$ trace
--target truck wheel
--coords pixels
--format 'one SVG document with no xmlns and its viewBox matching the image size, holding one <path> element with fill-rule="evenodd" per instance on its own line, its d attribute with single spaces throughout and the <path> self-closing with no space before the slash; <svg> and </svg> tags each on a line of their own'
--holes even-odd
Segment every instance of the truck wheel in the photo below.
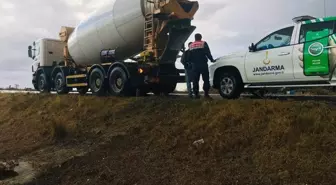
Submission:
<svg viewBox="0 0 336 185">
<path fill-rule="evenodd" d="M 116 67 L 110 72 L 109 77 L 109 93 L 115 96 L 121 96 L 126 95 L 126 94 L 130 89 L 128 84 L 128 80 L 126 72 L 121 68 L 120 67 Z"/>
<path fill-rule="evenodd" d="M 169 95 L 169 94 L 174 92 L 177 86 L 177 83 L 172 83 L 174 82 L 167 84 L 163 85 L 162 83 L 162 86 L 164 95 Z"/>
<path fill-rule="evenodd" d="M 85 95 L 88 91 L 89 88 L 87 87 L 79 87 L 78 86 L 77 91 L 80 95 Z"/>
<path fill-rule="evenodd" d="M 105 95 L 106 91 L 105 86 L 105 78 L 103 73 L 100 68 L 96 68 L 90 73 L 89 80 L 89 85 L 93 95 L 101 96 Z"/>
<path fill-rule="evenodd" d="M 39 74 L 37 82 L 37 86 L 40 93 L 49 93 L 50 91 L 50 87 L 45 74 L 43 72 Z"/>
<path fill-rule="evenodd" d="M 226 73 L 222 74 L 219 80 L 219 93 L 223 98 L 230 99 L 234 99 L 239 98 L 241 93 L 242 93 L 243 87 L 243 85 L 241 79 L 239 75 L 235 73 L 225 72 Z"/>
<path fill-rule="evenodd" d="M 66 86 L 65 78 L 62 72 L 58 72 L 55 77 L 54 79 L 55 89 L 58 94 L 65 94 L 69 93 L 70 89 Z"/>
</svg>

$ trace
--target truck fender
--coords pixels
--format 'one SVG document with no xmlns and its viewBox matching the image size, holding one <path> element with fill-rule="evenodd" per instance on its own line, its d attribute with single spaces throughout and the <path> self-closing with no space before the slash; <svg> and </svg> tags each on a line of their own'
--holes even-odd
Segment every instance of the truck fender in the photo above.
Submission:
<svg viewBox="0 0 336 185">
<path fill-rule="evenodd" d="M 113 69 L 113 68 L 117 67 L 121 67 L 126 73 L 127 74 L 127 78 L 130 78 L 131 76 L 129 71 L 125 64 L 121 62 L 117 62 L 115 63 L 114 63 L 110 66 L 108 70 L 108 74 L 110 74 L 110 73 Z"/>
<path fill-rule="evenodd" d="M 49 81 L 51 77 L 49 73 L 48 75 L 48 71 L 47 73 L 44 68 L 39 68 L 36 72 L 36 79 L 38 79 L 39 75 L 42 73 L 44 73 L 46 76 L 48 80 Z"/>
<path fill-rule="evenodd" d="M 53 82 L 54 75 L 55 77 L 58 72 L 62 72 L 64 76 L 64 77 L 68 76 L 70 72 L 68 67 L 64 66 L 57 66 L 54 68 L 53 69 L 51 73 L 51 79 Z"/>
<path fill-rule="evenodd" d="M 36 73 L 36 77 L 37 79 L 40 74 L 45 72 L 43 68 L 39 68 L 35 73 Z"/>
<path fill-rule="evenodd" d="M 226 72 L 232 72 L 238 75 L 239 75 L 239 76 L 243 83 L 242 76 L 242 75 L 237 67 L 233 66 L 229 65 L 231 66 L 223 66 L 216 69 L 214 73 L 214 83 L 213 83 L 215 88 L 217 88 L 219 84 L 218 78 L 219 78 L 221 73 Z"/>
<path fill-rule="evenodd" d="M 107 78 L 107 74 L 103 66 L 99 64 L 94 64 L 94 66 L 93 64 L 88 72 L 89 76 L 93 70 L 97 68 L 101 69 L 103 73 L 105 78 Z"/>
</svg>

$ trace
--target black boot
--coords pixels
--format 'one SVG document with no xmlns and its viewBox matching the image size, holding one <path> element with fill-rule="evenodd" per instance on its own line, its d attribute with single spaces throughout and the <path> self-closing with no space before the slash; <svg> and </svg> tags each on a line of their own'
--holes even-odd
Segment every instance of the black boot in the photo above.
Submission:
<svg viewBox="0 0 336 185">
<path fill-rule="evenodd" d="M 194 99 L 195 98 L 196 99 L 200 99 L 200 97 L 199 93 L 195 93 Z"/>
<path fill-rule="evenodd" d="M 210 93 L 206 92 L 204 94 L 204 98 L 208 99 L 212 99 L 212 97 L 208 94 Z"/>
</svg>

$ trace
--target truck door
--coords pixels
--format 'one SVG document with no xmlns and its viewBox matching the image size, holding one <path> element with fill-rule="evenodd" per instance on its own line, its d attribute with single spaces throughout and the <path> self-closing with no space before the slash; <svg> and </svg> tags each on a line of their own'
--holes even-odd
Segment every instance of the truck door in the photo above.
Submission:
<svg viewBox="0 0 336 185">
<path fill-rule="evenodd" d="M 302 57 L 300 60 L 299 56 L 303 54 L 302 53 L 305 41 L 306 34 L 308 31 L 312 31 L 316 32 L 321 31 L 325 29 L 328 29 L 330 34 L 335 33 L 336 30 L 335 25 L 335 21 L 321 21 L 323 22 L 318 22 L 306 24 L 300 24 L 299 32 L 298 33 L 296 38 L 296 44 L 293 49 L 293 56 L 294 76 L 298 81 L 314 81 L 327 80 L 329 79 L 328 75 L 324 76 L 325 77 L 317 76 L 306 76 L 304 73 Z M 333 68 L 330 64 L 330 71 Z"/>
<path fill-rule="evenodd" d="M 293 46 L 292 44 L 294 40 L 292 39 L 293 34 L 294 26 L 290 26 L 276 31 L 270 34 L 258 42 L 255 46 L 256 51 L 251 51 L 247 53 L 246 57 L 245 66 L 245 70 L 249 81 L 258 82 L 266 82 L 285 81 L 294 78 L 293 73 L 292 56 Z"/>
<path fill-rule="evenodd" d="M 63 55 L 63 50 L 65 46 L 65 43 L 60 41 L 51 40 L 47 40 L 46 42 L 45 59 L 45 66 L 52 66 L 54 62 L 55 63 L 57 64 L 60 62 L 64 60 Z"/>
</svg>

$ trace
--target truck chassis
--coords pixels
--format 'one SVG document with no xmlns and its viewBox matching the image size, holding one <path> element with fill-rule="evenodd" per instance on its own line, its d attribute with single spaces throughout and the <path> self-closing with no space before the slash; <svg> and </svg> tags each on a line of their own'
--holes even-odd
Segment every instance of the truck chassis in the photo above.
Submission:
<svg viewBox="0 0 336 185">
<path fill-rule="evenodd" d="M 106 95 L 121 96 L 143 96 L 150 92 L 156 95 L 164 94 L 167 95 L 175 90 L 178 82 L 179 83 L 185 82 L 185 77 L 179 73 L 185 70 L 176 69 L 175 65 L 142 64 L 129 62 L 114 62 L 110 63 L 106 63 L 96 64 L 82 68 L 57 65 L 50 67 L 40 67 L 33 75 L 33 80 L 32 82 L 36 90 L 40 91 L 42 93 L 48 93 L 53 90 L 60 94 L 67 94 L 75 88 L 76 88 L 80 95 L 85 95 L 90 90 L 95 95 L 102 96 Z"/>
</svg>

